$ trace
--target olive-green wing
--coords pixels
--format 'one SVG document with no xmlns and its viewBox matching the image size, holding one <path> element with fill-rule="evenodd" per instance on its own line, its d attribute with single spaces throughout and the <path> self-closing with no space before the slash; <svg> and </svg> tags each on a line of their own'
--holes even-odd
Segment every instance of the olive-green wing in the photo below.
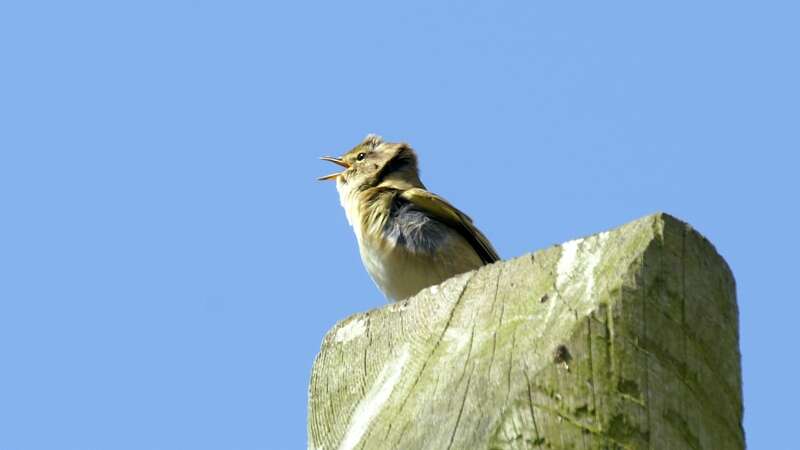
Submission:
<svg viewBox="0 0 800 450">
<path fill-rule="evenodd" d="M 400 197 L 424 211 L 437 220 L 459 232 L 470 244 L 485 263 L 492 263 L 501 259 L 489 241 L 473 224 L 469 217 L 442 198 L 423 189 L 417 188 L 402 191 Z"/>
</svg>

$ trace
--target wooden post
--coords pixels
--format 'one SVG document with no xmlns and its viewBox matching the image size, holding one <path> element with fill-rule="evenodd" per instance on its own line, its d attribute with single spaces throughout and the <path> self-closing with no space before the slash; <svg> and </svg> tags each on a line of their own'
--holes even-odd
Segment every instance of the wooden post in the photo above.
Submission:
<svg viewBox="0 0 800 450">
<path fill-rule="evenodd" d="M 664 214 L 654 214 L 613 230 L 459 275 L 410 299 L 341 320 L 326 336 L 313 368 L 309 393 L 308 439 L 310 449 L 744 449 L 738 320 L 734 279 L 728 267 L 709 242 L 688 225 Z"/>
</svg>

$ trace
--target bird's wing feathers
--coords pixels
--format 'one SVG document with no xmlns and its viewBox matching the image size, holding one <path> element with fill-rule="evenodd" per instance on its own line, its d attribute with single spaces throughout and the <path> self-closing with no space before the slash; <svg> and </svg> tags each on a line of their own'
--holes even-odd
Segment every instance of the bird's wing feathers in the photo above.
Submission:
<svg viewBox="0 0 800 450">
<path fill-rule="evenodd" d="M 444 199 L 421 188 L 413 188 L 402 191 L 400 197 L 410 202 L 436 219 L 460 233 L 470 244 L 485 263 L 492 263 L 501 259 L 488 240 L 473 224 L 471 219 Z"/>
</svg>

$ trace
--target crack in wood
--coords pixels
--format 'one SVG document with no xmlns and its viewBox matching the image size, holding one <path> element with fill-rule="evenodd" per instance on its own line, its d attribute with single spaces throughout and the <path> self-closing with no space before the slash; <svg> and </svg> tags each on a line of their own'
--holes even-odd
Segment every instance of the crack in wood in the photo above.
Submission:
<svg viewBox="0 0 800 450">
<path fill-rule="evenodd" d="M 452 433 L 451 434 L 449 443 L 447 447 L 448 450 L 452 448 L 454 441 L 455 436 L 458 429 L 459 425 L 468 396 L 472 378 L 476 366 L 472 363 L 472 369 L 469 374 L 466 387 L 462 399 L 461 404 Z"/>
<path fill-rule="evenodd" d="M 511 381 L 511 374 L 513 367 L 513 358 L 515 350 L 516 344 L 516 326 L 512 332 L 512 342 L 511 349 L 509 352 L 509 357 L 507 375 L 507 388 L 506 397 L 504 402 L 504 406 L 508 404 L 512 384 Z"/>
<path fill-rule="evenodd" d="M 411 386 L 401 402 L 397 412 L 393 415 L 396 417 L 401 414 L 408 400 L 414 391 L 428 364 L 440 345 L 444 335 L 448 329 L 457 309 L 461 303 L 463 296 L 467 290 L 471 282 L 474 278 L 477 272 L 473 272 L 465 283 L 462 289 L 452 307 L 444 326 L 435 343 L 432 349 L 428 354 L 425 359 Z"/>
<path fill-rule="evenodd" d="M 533 397 L 531 387 L 530 379 L 528 373 L 527 362 L 523 371 L 526 380 L 526 384 L 528 396 L 528 401 L 529 411 L 534 429 L 535 435 L 536 437 L 534 442 L 537 442 L 537 447 L 541 448 L 541 437 L 535 416 Z"/>
</svg>

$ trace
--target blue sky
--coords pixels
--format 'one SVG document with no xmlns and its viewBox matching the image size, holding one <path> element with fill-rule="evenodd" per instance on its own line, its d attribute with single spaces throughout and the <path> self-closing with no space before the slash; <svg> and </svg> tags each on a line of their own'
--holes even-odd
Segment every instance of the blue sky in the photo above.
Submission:
<svg viewBox="0 0 800 450">
<path fill-rule="evenodd" d="M 5 2 L 0 5 L 0 205 L 3 211 L 0 238 L 0 449 L 238 449 L 303 448 L 306 440 L 306 391 L 311 365 L 324 333 L 339 319 L 385 303 L 363 269 L 333 186 L 313 181 L 331 169 L 315 157 L 347 150 L 370 132 L 409 142 L 419 151 L 425 184 L 469 213 L 506 258 L 609 228 L 662 209 L 687 221 L 707 236 L 731 265 L 738 281 L 747 437 L 750 448 L 789 448 L 796 422 L 798 317 L 797 267 L 800 71 L 797 55 L 799 7 L 790 2 L 594 2 L 542 4 L 531 2 L 139 2 Z"/>
</svg>

